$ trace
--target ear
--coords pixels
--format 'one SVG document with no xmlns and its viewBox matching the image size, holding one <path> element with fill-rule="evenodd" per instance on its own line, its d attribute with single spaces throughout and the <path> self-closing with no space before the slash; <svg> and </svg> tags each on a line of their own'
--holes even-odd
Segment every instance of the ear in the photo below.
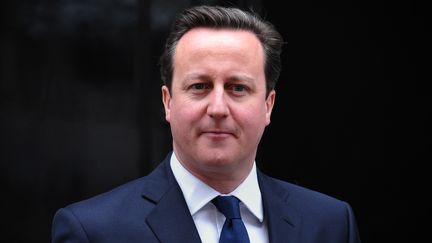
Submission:
<svg viewBox="0 0 432 243">
<path fill-rule="evenodd" d="M 166 121 L 170 122 L 170 110 L 171 96 L 169 90 L 169 88 L 165 85 L 163 85 L 161 89 L 162 93 L 162 99 L 164 107 L 165 113 L 165 117 Z"/>
<path fill-rule="evenodd" d="M 266 126 L 270 124 L 271 118 L 271 116 L 272 110 L 274 106 L 276 93 L 275 90 L 272 90 L 268 95 L 265 102 L 266 102 Z"/>
</svg>

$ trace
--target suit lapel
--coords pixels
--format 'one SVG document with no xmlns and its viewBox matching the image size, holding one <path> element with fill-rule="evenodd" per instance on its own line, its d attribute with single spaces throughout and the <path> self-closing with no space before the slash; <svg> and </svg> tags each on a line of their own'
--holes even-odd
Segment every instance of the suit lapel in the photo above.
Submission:
<svg viewBox="0 0 432 243">
<path fill-rule="evenodd" d="M 281 187 L 277 182 L 258 171 L 258 180 L 260 185 L 260 189 L 262 193 L 265 216 L 267 221 L 269 234 L 269 239 L 270 243 L 291 242 L 299 242 L 300 224 L 300 215 L 298 211 L 289 204 L 289 195 L 288 191 Z"/>
<path fill-rule="evenodd" d="M 199 235 L 189 211 L 180 188 L 175 180 L 169 164 L 171 152 L 162 163 L 147 178 L 142 195 L 145 199 L 155 204 L 154 208 L 147 218 L 146 222 L 159 240 L 161 242 L 201 242 Z M 301 218 L 299 213 L 290 203 L 288 191 L 281 186 L 278 182 L 258 171 L 258 179 L 263 199 L 265 217 L 268 225 L 269 237 L 270 243 L 291 242 L 298 242 L 299 238 Z"/>
<path fill-rule="evenodd" d="M 146 222 L 159 240 L 161 242 L 201 242 L 199 235 L 189 211 L 180 188 L 175 180 L 170 167 L 169 162 L 171 155 L 170 153 L 159 167 L 151 174 L 149 176 L 149 180 L 144 189 L 142 194 L 144 198 L 153 202 L 155 206 L 151 213 L 147 217 Z"/>
</svg>

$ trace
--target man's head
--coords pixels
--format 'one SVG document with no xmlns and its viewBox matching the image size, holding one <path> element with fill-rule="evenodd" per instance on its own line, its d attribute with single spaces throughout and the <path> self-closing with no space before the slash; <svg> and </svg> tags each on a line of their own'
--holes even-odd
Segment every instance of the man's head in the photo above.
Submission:
<svg viewBox="0 0 432 243">
<path fill-rule="evenodd" d="M 175 21 L 166 43 L 164 51 L 160 59 L 162 82 L 171 90 L 171 85 L 174 67 L 173 60 L 175 52 L 178 42 L 184 34 L 192 29 L 200 27 L 205 27 L 217 29 L 233 29 L 250 31 L 258 38 L 264 51 L 265 59 L 266 93 L 268 94 L 275 86 L 280 74 L 281 66 L 280 54 L 281 54 L 283 40 L 281 36 L 276 30 L 271 23 L 265 21 L 258 16 L 250 12 L 243 11 L 239 9 L 214 6 L 198 6 L 187 9 L 181 13 Z"/>
<path fill-rule="evenodd" d="M 248 175 L 254 162 L 258 145 L 265 128 L 270 122 L 270 118 L 275 99 L 274 84 L 280 70 L 279 55 L 280 49 L 269 51 L 263 43 L 262 39 L 268 39 L 260 29 L 270 30 L 268 26 L 254 17 L 237 9 L 228 9 L 216 7 L 197 7 L 186 11 L 176 23 L 175 32 L 170 37 L 163 66 L 166 72 L 164 78 L 166 84 L 161 87 L 166 119 L 170 124 L 173 140 L 174 152 L 182 164 L 192 173 L 206 183 L 221 192 L 230 192 Z M 271 42 L 281 43 L 278 38 L 273 38 Z M 278 63 L 274 67 L 268 64 Z M 272 32 L 274 36 L 280 36 Z M 273 79 L 269 82 L 269 76 Z"/>
</svg>

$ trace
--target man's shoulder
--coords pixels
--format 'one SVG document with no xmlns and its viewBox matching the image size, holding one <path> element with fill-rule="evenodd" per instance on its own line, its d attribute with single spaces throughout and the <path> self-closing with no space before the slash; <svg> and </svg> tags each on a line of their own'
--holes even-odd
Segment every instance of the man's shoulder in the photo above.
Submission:
<svg viewBox="0 0 432 243">
<path fill-rule="evenodd" d="M 318 206 L 322 209 L 327 207 L 330 208 L 340 207 L 345 208 L 346 206 L 346 202 L 328 194 L 315 190 L 308 187 L 283 180 L 275 178 L 265 175 L 264 174 L 265 180 L 269 187 L 273 188 L 272 192 L 273 191 L 281 196 L 285 195 L 285 200 L 300 207 L 305 208 L 315 208 Z"/>
<path fill-rule="evenodd" d="M 262 184 L 265 189 L 263 193 L 263 200 L 267 209 L 267 213 L 269 221 L 278 222 L 282 218 L 293 226 L 301 225 L 304 233 L 302 237 L 302 241 L 309 242 L 315 242 L 320 241 L 329 242 L 359 242 L 354 215 L 350 205 L 346 202 L 337 198 L 309 188 L 285 181 L 265 176 L 262 176 Z M 278 233 L 283 234 L 287 228 L 281 229 Z M 346 237 L 350 237 L 350 241 Z"/>
<path fill-rule="evenodd" d="M 288 215 L 295 215 L 303 220 L 304 225 L 308 225 L 313 228 L 315 224 L 320 225 L 326 225 L 336 223 L 339 225 L 343 223 L 351 214 L 351 206 L 346 202 L 330 195 L 302 186 L 270 177 L 266 177 L 265 182 L 267 192 L 263 192 L 266 197 L 265 199 L 270 208 L 275 205 L 279 205 L 278 207 L 279 213 L 285 210 Z M 273 203 L 276 201 L 280 203 Z"/>
<path fill-rule="evenodd" d="M 110 215 L 114 213 L 117 213 L 132 207 L 147 208 L 154 206 L 154 199 L 156 200 L 159 195 L 162 195 L 164 190 L 170 185 L 169 176 L 166 175 L 166 163 L 163 162 L 149 174 L 145 176 L 126 182 L 110 190 L 71 204 L 65 207 L 68 210 L 77 215 L 86 215 L 101 214 Z"/>
<path fill-rule="evenodd" d="M 116 212 L 123 210 L 124 206 L 137 201 L 141 196 L 142 185 L 146 183 L 147 177 L 142 177 L 121 185 L 115 188 L 110 190 L 88 198 L 78 201 L 67 206 L 64 208 L 78 217 L 87 217 L 92 218 L 92 216 L 110 215 Z"/>
</svg>

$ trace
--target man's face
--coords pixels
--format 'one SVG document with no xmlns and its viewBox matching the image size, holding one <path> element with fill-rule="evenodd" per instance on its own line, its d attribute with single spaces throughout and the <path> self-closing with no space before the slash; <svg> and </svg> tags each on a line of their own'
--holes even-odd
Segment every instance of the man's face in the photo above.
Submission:
<svg viewBox="0 0 432 243">
<path fill-rule="evenodd" d="M 165 85 L 162 89 L 162 94 L 166 115 L 166 119 L 170 124 L 172 133 L 174 150 L 181 163 L 193 174 L 204 181 L 222 176 L 226 179 L 244 178 L 249 172 L 255 158 L 257 147 L 265 128 L 270 122 L 270 117 L 276 93 L 272 90 L 266 98 L 266 89 L 264 69 L 264 55 L 262 45 L 254 34 L 246 31 L 223 29 L 196 28 L 189 31 L 181 38 L 176 48 L 173 62 L 174 66 L 171 94 Z"/>
</svg>

